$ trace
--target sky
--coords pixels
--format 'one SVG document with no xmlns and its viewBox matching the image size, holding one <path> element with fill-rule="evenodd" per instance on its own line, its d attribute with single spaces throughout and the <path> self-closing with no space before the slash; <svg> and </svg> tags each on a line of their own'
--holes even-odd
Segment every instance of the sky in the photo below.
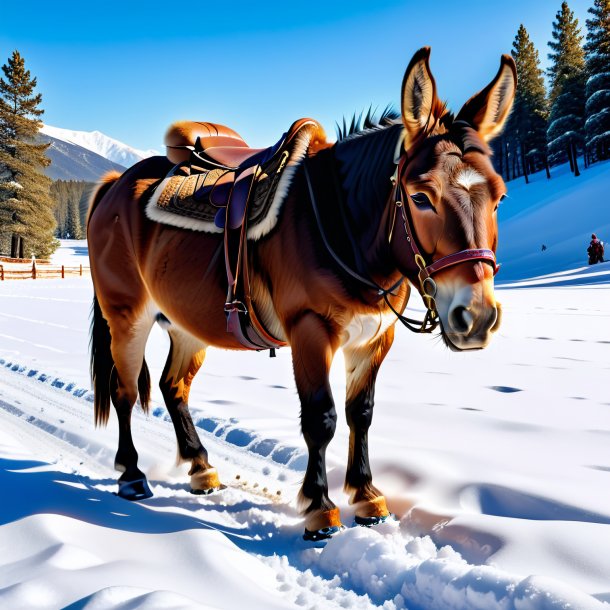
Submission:
<svg viewBox="0 0 610 610">
<path fill-rule="evenodd" d="M 495 76 L 501 53 L 509 53 L 519 25 L 523 22 L 540 53 L 543 67 L 547 66 L 547 44 L 560 0 L 512 0 L 504 4 L 494 0 L 432 1 L 412 0 L 275 2 L 155 2 L 80 2 L 31 0 L 4 4 L 0 24 L 0 64 L 16 49 L 22 54 L 43 96 L 44 121 L 53 126 L 86 131 L 97 130 L 137 148 L 163 150 L 163 135 L 170 123 L 186 118 L 230 125 L 253 147 L 270 145 L 297 118 L 308 116 L 321 122 L 331 140 L 335 138 L 335 122 L 369 107 L 398 106 L 403 74 L 413 53 L 424 44 L 432 47 L 431 65 L 440 95 L 454 111 Z M 569 0 L 583 30 L 591 0 Z"/>
</svg>

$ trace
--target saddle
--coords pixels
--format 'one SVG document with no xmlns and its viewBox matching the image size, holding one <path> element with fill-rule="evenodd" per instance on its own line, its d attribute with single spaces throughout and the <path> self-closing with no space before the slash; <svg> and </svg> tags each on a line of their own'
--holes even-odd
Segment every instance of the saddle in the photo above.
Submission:
<svg viewBox="0 0 610 610">
<path fill-rule="evenodd" d="M 165 138 L 168 159 L 175 165 L 164 180 L 157 186 L 146 208 L 146 213 L 152 220 L 180 227 L 224 234 L 224 249 L 228 288 L 225 306 L 228 332 L 232 333 L 244 347 L 251 349 L 274 349 L 287 344 L 271 336 L 257 318 L 252 306 L 248 268 L 247 239 L 259 239 L 271 231 L 275 225 L 294 173 L 313 141 L 325 141 L 324 133 L 318 123 L 310 119 L 300 119 L 272 146 L 260 149 L 250 148 L 237 132 L 228 127 L 214 123 L 183 121 L 175 123 L 168 129 Z"/>
</svg>

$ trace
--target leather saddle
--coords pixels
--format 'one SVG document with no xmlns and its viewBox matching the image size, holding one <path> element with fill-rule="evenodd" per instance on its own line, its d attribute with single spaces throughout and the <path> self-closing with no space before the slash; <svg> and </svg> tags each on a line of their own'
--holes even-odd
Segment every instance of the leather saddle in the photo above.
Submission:
<svg viewBox="0 0 610 610">
<path fill-rule="evenodd" d="M 229 228 L 236 229 L 243 225 L 254 190 L 259 199 L 274 195 L 281 175 L 291 155 L 298 136 L 304 131 L 320 128 L 312 119 L 300 119 L 272 146 L 260 149 L 250 148 L 239 134 L 228 127 L 214 123 L 183 121 L 175 123 L 168 129 L 165 138 L 168 159 L 176 164 L 168 177 L 189 177 L 187 181 L 173 180 L 164 186 L 164 192 L 156 204 L 176 213 L 209 221 L 210 209 L 214 214 L 213 222 L 220 229 Z M 249 223 L 256 222 L 257 218 L 251 218 Z M 186 198 L 178 193 L 187 193 Z"/>
<path fill-rule="evenodd" d="M 213 223 L 224 235 L 224 249 L 228 288 L 225 306 L 228 332 L 232 333 L 242 345 L 250 349 L 273 349 L 287 344 L 270 335 L 256 317 L 250 297 L 250 283 L 248 270 L 247 237 L 248 225 L 261 220 L 272 205 L 280 179 L 289 161 L 293 165 L 304 156 L 313 137 L 323 139 L 323 132 L 318 123 L 310 119 L 300 119 L 272 146 L 260 149 L 250 148 L 238 133 L 226 126 L 207 122 L 180 121 L 171 125 L 165 136 L 168 159 L 176 165 L 159 186 L 155 202 L 157 206 L 172 213 Z"/>
</svg>

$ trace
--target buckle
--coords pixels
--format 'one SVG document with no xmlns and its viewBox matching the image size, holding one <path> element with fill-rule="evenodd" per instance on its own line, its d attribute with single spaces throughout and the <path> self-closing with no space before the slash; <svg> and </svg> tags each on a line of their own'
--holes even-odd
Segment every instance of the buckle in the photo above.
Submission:
<svg viewBox="0 0 610 610">
<path fill-rule="evenodd" d="M 233 300 L 235 301 L 225 303 L 224 308 L 225 313 L 230 313 L 236 311 L 239 313 L 248 313 L 247 308 L 244 303 L 238 300 Z"/>
</svg>

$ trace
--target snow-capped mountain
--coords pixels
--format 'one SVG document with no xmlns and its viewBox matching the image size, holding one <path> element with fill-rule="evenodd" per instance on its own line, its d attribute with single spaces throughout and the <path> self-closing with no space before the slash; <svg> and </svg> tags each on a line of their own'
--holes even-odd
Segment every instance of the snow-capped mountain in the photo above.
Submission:
<svg viewBox="0 0 610 610">
<path fill-rule="evenodd" d="M 129 167 L 145 158 L 159 154 L 157 151 L 153 150 L 144 151 L 136 149 L 106 135 L 97 130 L 90 132 L 71 130 L 51 126 L 45 124 L 40 130 L 41 133 L 56 139 L 85 148 L 109 160 L 124 167 Z"/>
<path fill-rule="evenodd" d="M 51 160 L 51 164 L 45 168 L 45 174 L 53 180 L 71 180 L 91 182 L 97 182 L 102 176 L 110 171 L 118 171 L 122 173 L 126 169 L 123 165 L 113 162 L 97 153 L 78 145 L 40 132 L 38 136 L 38 141 L 51 144 L 44 154 Z"/>
</svg>

